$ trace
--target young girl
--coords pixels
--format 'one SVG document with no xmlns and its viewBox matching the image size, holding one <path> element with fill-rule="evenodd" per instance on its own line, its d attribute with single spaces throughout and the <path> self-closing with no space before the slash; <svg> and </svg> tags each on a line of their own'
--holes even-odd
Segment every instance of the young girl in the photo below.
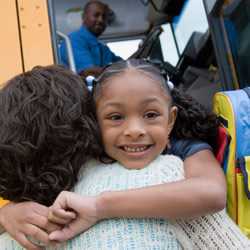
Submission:
<svg viewBox="0 0 250 250">
<path fill-rule="evenodd" d="M 171 146 L 168 152 L 180 155 L 185 161 L 185 170 L 187 180 L 150 187 L 146 189 L 136 189 L 128 191 L 112 192 L 106 192 L 101 194 L 98 198 L 88 197 L 84 200 L 86 202 L 85 211 L 89 211 L 93 213 L 98 203 L 99 218 L 121 217 L 161 217 L 165 218 L 188 217 L 205 213 L 220 209 L 225 205 L 225 184 L 223 176 L 218 164 L 213 157 L 209 146 L 203 143 L 186 140 L 180 140 L 180 138 L 188 138 L 192 139 L 197 138 L 207 140 L 212 144 L 217 126 L 213 116 L 209 116 L 197 106 L 193 106 L 191 100 L 187 100 L 183 98 L 174 90 L 172 94 L 174 100 L 179 109 L 179 113 L 175 127 L 172 133 Z M 31 202 L 16 204 L 11 203 L 0 209 L 0 222 L 9 233 L 25 247 L 29 249 L 39 249 L 26 239 L 26 236 L 32 236 L 47 244 L 48 240 L 46 232 L 42 231 L 43 228 L 49 231 L 53 231 L 53 226 L 47 220 L 48 208 Z M 38 77 L 47 81 L 55 81 L 60 83 L 60 76 L 53 77 L 55 72 L 44 74 L 42 69 L 41 72 L 32 80 L 36 82 Z M 118 67 L 123 67 L 123 64 L 118 64 L 107 70 L 104 76 L 109 78 L 109 74 L 113 67 Z M 68 72 L 66 79 L 70 84 L 71 78 L 76 79 Z M 73 85 L 76 91 L 79 87 L 79 83 L 77 86 Z M 188 129 L 192 123 L 193 124 L 193 130 Z M 7 117 L 7 113 L 2 118 L 3 121 Z M 56 73 L 64 75 L 65 71 Z M 88 226 L 85 220 L 82 225 Z M 92 216 L 93 221 L 99 219 Z M 6 93 L 6 89 L 4 89 L 2 94 Z M 192 197 L 187 196 L 192 192 Z M 53 193 L 52 188 L 49 193 Z M 110 78 L 113 74 L 111 71 Z M 32 71 L 28 74 L 32 75 Z"/>
<path fill-rule="evenodd" d="M 169 138 L 176 119 L 177 109 L 171 95 L 172 90 L 167 86 L 165 80 L 157 69 L 146 63 L 135 60 L 114 64 L 102 74 L 94 90 L 94 98 L 96 105 L 96 113 L 101 132 L 105 153 L 102 158 L 105 163 L 91 162 L 81 169 L 79 180 L 73 190 L 80 195 L 68 192 L 62 192 L 54 203 L 52 210 L 52 218 L 54 222 L 65 223 L 72 215 L 71 211 L 68 216 L 67 209 L 73 209 L 77 214 L 77 218 L 62 230 L 51 234 L 51 239 L 59 239 L 67 235 L 73 236 L 90 227 L 90 229 L 64 245 L 59 249 L 67 249 L 68 245 L 74 249 L 183 249 L 249 249 L 250 242 L 230 219 L 224 211 L 210 215 L 188 220 L 181 219 L 171 222 L 159 219 L 115 219 L 103 220 L 91 227 L 99 219 L 105 219 L 98 206 L 97 196 L 106 190 L 116 191 L 178 181 L 184 178 L 183 164 L 180 159 L 171 155 L 162 155 L 167 147 L 171 147 Z M 92 210 L 91 215 L 86 214 L 85 205 L 89 206 L 88 211 Z M 90 196 L 87 205 L 85 199 L 81 195 Z M 185 134 L 189 132 L 186 127 Z M 115 160 L 117 163 L 109 164 Z"/>
</svg>

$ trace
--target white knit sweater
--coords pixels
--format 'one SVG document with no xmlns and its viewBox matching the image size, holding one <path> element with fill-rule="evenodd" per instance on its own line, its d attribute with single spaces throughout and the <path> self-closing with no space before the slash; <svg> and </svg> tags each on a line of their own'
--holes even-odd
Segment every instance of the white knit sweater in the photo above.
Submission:
<svg viewBox="0 0 250 250">
<path fill-rule="evenodd" d="M 250 249 L 250 242 L 240 231 L 238 227 L 234 224 L 224 211 L 217 213 L 190 220 L 179 220 L 170 222 L 166 220 L 156 219 L 112 219 L 102 221 L 88 230 L 88 231 L 65 243 L 56 248 L 48 248 L 46 249 L 75 250 L 85 249 L 92 250 L 152 250 L 197 249 L 203 250 L 208 249 L 214 250 L 215 249 Z M 88 164 L 81 170 L 78 184 L 75 186 L 74 191 L 80 194 L 87 195 L 95 195 L 108 190 L 123 190 L 132 188 L 136 188 L 175 181 L 183 179 L 184 176 L 182 160 L 174 156 L 167 155 L 159 157 L 145 168 L 140 170 L 127 170 L 117 163 L 108 165 L 101 164 L 93 161 Z M 22 249 L 17 243 L 8 236 L 8 234 L 5 234 L 0 237 L 0 250 L 18 250 Z"/>
</svg>

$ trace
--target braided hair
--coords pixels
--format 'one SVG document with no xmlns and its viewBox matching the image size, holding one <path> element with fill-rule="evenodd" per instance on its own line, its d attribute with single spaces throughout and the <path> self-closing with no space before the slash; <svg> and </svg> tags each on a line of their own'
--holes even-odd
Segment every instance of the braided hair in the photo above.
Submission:
<svg viewBox="0 0 250 250">
<path fill-rule="evenodd" d="M 184 93 L 176 88 L 171 84 L 163 73 L 159 68 L 148 61 L 144 59 L 130 59 L 126 61 L 121 61 L 114 63 L 107 67 L 97 79 L 94 83 L 93 92 L 94 100 L 101 94 L 102 89 L 111 77 L 121 74 L 129 68 L 133 68 L 147 74 L 156 79 L 156 81 L 163 87 L 166 92 L 170 97 L 172 101 L 171 105 L 176 106 L 178 110 L 177 116 L 173 130 L 171 131 L 170 138 L 181 139 L 188 139 L 201 140 L 208 143 L 211 147 L 215 150 L 217 146 L 216 140 L 219 123 L 217 116 L 213 113 L 209 111 L 194 99 L 190 96 Z"/>
</svg>

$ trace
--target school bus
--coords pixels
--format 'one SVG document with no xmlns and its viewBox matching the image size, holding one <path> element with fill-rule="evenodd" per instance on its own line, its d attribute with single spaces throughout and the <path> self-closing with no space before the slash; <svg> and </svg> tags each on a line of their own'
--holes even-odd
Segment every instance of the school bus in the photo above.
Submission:
<svg viewBox="0 0 250 250">
<path fill-rule="evenodd" d="M 125 59 L 134 53 L 139 57 L 145 57 L 163 65 L 176 86 L 192 96 L 209 109 L 212 109 L 212 98 L 216 92 L 243 88 L 250 85 L 250 39 L 248 39 L 250 32 L 250 1 L 242 0 L 113 0 L 102 0 L 112 8 L 112 17 L 108 28 L 100 38 L 103 42 L 108 44 L 113 51 Z M 19 73 L 27 71 L 37 65 L 46 65 L 60 62 L 59 46 L 62 39 L 66 40 L 67 44 L 70 69 L 75 71 L 74 61 L 70 45 L 67 39 L 67 34 L 81 26 L 81 9 L 88 0 L 7 0 L 1 2 L 0 15 L 0 29 L 2 33 L 0 43 L 0 87 L 6 80 Z M 3 199 L 0 204 L 4 204 Z"/>
<path fill-rule="evenodd" d="M 204 88 L 205 93 L 208 89 L 213 92 L 208 94 L 206 100 L 200 98 L 205 105 L 214 93 L 220 90 L 225 90 L 245 87 L 249 81 L 250 75 L 247 70 L 249 62 L 248 57 L 249 45 L 246 37 L 248 33 L 248 13 L 249 5 L 248 1 L 230 0 L 180 0 L 176 1 L 170 0 L 131 0 L 125 1 L 106 0 L 113 11 L 113 20 L 101 39 L 113 48 L 116 48 L 116 53 L 122 53 L 122 46 L 130 47 L 131 51 L 140 43 L 146 46 L 141 56 L 162 61 L 168 63 L 168 69 L 179 78 L 184 78 L 183 88 L 195 96 L 203 96 L 198 90 L 197 85 Z M 0 25 L 2 34 L 0 44 L 1 65 L 0 70 L 0 85 L 14 75 L 28 70 L 37 65 L 46 65 L 60 62 L 58 50 L 58 44 L 61 38 L 81 25 L 81 8 L 88 0 L 74 0 L 70 1 L 62 0 L 10 0 L 1 2 L 0 15 L 1 20 Z M 153 28 L 161 27 L 162 32 L 152 32 Z M 209 81 L 197 82 L 197 76 Z M 210 83 L 215 83 L 213 76 L 217 82 L 212 87 Z M 234 23 L 234 30 L 229 26 Z"/>
</svg>

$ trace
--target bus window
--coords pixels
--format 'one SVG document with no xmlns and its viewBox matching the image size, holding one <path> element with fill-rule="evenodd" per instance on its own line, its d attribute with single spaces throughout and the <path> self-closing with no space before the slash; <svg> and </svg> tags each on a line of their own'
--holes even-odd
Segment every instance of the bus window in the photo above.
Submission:
<svg viewBox="0 0 250 250">
<path fill-rule="evenodd" d="M 135 40 L 119 41 L 115 42 L 111 42 L 107 43 L 107 46 L 117 55 L 124 59 L 126 59 L 131 56 L 134 52 L 138 50 L 139 45 L 142 43 L 142 39 L 133 39 Z"/>
<path fill-rule="evenodd" d="M 182 53 L 189 39 L 194 31 L 203 33 L 207 31 L 208 27 L 208 24 L 204 7 L 202 0 L 187 0 L 182 10 L 180 15 L 174 18 L 173 23 L 173 27 L 176 39 L 180 53 Z"/>
<path fill-rule="evenodd" d="M 246 86 L 250 86 L 250 70 L 249 72 L 250 64 L 250 43 L 249 39 L 250 33 L 250 28 L 249 24 L 250 20 L 250 1 L 235 1 L 234 3 L 225 8 L 224 12 L 224 16 L 225 26 L 227 33 L 230 45 L 236 71 L 238 78 L 239 83 L 241 88 Z"/>
<path fill-rule="evenodd" d="M 166 62 L 168 62 L 175 66 L 177 63 L 179 59 L 179 57 L 173 35 L 170 25 L 171 24 L 165 24 L 161 26 L 163 30 L 159 38 L 160 40 L 162 53 L 163 59 Z"/>
</svg>

